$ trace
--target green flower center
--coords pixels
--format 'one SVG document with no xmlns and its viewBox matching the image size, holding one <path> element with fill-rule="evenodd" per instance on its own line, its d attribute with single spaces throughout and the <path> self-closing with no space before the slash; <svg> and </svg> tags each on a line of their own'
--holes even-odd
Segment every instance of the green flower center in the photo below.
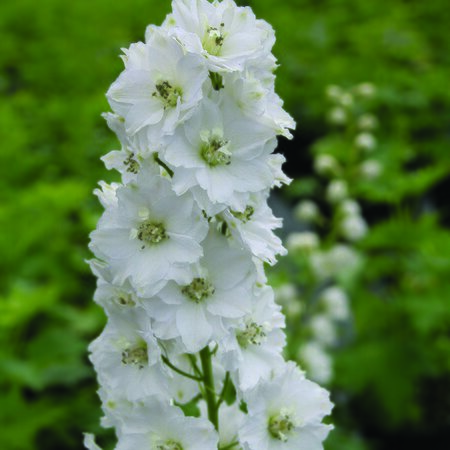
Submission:
<svg viewBox="0 0 450 450">
<path fill-rule="evenodd" d="M 210 167 L 214 167 L 220 165 L 229 165 L 231 161 L 231 154 L 228 148 L 229 141 L 224 140 L 216 136 L 212 136 L 207 140 L 203 142 L 200 150 L 200 154 L 202 158 Z"/>
<path fill-rule="evenodd" d="M 231 210 L 230 211 L 233 216 L 239 220 L 244 223 L 248 222 L 252 217 L 254 213 L 255 209 L 251 206 L 247 205 L 244 212 L 240 212 Z"/>
<path fill-rule="evenodd" d="M 194 278 L 190 284 L 182 288 L 181 292 L 188 298 L 198 304 L 202 302 L 207 298 L 213 295 L 215 291 L 214 286 L 207 280 L 203 278 Z"/>
<path fill-rule="evenodd" d="M 164 106 L 164 109 L 168 108 L 172 108 L 177 105 L 178 99 L 182 97 L 182 90 L 178 87 L 174 87 L 167 81 L 161 81 L 155 85 L 156 91 L 152 95 L 159 98 L 162 102 Z"/>
<path fill-rule="evenodd" d="M 286 443 L 287 439 L 288 441 L 289 436 L 295 428 L 296 424 L 293 418 L 289 413 L 282 411 L 281 410 L 279 414 L 270 418 L 268 424 L 268 430 L 272 437 Z"/>
<path fill-rule="evenodd" d="M 169 440 L 165 442 L 160 444 L 157 444 L 156 446 L 156 450 L 183 450 L 183 446 L 179 443 L 172 440 Z"/>
<path fill-rule="evenodd" d="M 155 222 L 150 219 L 145 221 L 140 224 L 137 231 L 137 235 L 138 239 L 146 244 L 152 245 L 157 244 L 169 238 L 166 232 L 165 228 L 163 224 L 159 222 Z M 141 247 L 144 248 L 145 246 Z"/>
<path fill-rule="evenodd" d="M 135 346 L 126 348 L 122 353 L 122 358 L 121 360 L 123 364 L 137 366 L 139 369 L 143 369 L 148 363 L 148 350 L 147 345 L 144 341 Z"/>
<path fill-rule="evenodd" d="M 133 299 L 131 294 L 127 293 L 123 292 L 125 293 L 119 295 L 117 299 L 117 301 L 120 305 L 125 306 L 135 306 L 136 303 L 135 302 Z"/>
<path fill-rule="evenodd" d="M 217 56 L 220 54 L 223 44 L 225 37 L 223 31 L 224 23 L 221 23 L 219 28 L 209 26 L 206 30 L 202 43 L 203 47 L 210 55 Z"/>
<path fill-rule="evenodd" d="M 238 342 L 241 347 L 245 349 L 250 345 L 260 345 L 264 341 L 266 337 L 266 333 L 263 325 L 260 325 L 255 322 L 250 322 L 246 324 L 245 329 L 237 332 L 236 337 Z"/>
</svg>

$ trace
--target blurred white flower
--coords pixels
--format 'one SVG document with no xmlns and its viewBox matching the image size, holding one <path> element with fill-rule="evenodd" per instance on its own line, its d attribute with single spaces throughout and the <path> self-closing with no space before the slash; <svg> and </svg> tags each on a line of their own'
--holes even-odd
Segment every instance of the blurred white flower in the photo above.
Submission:
<svg viewBox="0 0 450 450">
<path fill-rule="evenodd" d="M 341 107 L 333 107 L 328 113 L 327 117 L 329 122 L 335 125 L 342 125 L 346 123 L 347 121 L 347 114 L 345 109 Z"/>
<path fill-rule="evenodd" d="M 300 349 L 298 356 L 300 360 L 305 366 L 308 377 L 320 384 L 328 384 L 333 374 L 332 363 L 332 359 L 319 343 L 312 341 L 305 343 Z"/>
<path fill-rule="evenodd" d="M 292 252 L 299 251 L 303 251 L 310 252 L 318 248 L 320 243 L 319 238 L 317 234 L 309 231 L 305 231 L 303 232 L 298 232 L 290 233 L 287 238 L 286 245 L 287 249 Z"/>
<path fill-rule="evenodd" d="M 317 204 L 312 201 L 308 200 L 303 200 L 296 205 L 294 209 L 294 215 L 300 222 L 304 222 L 308 223 L 313 222 L 319 217 L 320 213 Z"/>
<path fill-rule="evenodd" d="M 336 179 L 331 181 L 327 187 L 326 192 L 326 196 L 327 200 L 331 203 L 338 203 L 344 201 L 348 196 L 348 187 L 347 183 L 343 180 Z"/>
<path fill-rule="evenodd" d="M 349 300 L 347 295 L 344 290 L 337 286 L 332 286 L 323 290 L 320 296 L 320 302 L 324 305 L 326 313 L 333 319 L 339 321 L 343 321 L 348 319 L 350 313 L 349 306 Z"/>
<path fill-rule="evenodd" d="M 369 113 L 367 113 L 360 116 L 357 121 L 357 126 L 362 130 L 367 131 L 371 131 L 377 128 L 378 125 L 378 121 L 377 117 Z"/>
<path fill-rule="evenodd" d="M 344 218 L 340 224 L 340 229 L 342 236 L 350 241 L 356 241 L 362 239 L 366 235 L 368 231 L 368 227 L 366 222 L 361 216 L 357 215 L 352 215 Z"/>
<path fill-rule="evenodd" d="M 363 132 L 358 134 L 355 138 L 355 143 L 356 147 L 369 152 L 370 151 L 374 150 L 377 144 L 377 142 L 375 138 L 371 133 L 367 132 Z"/>
<path fill-rule="evenodd" d="M 339 170 L 339 166 L 337 160 L 333 156 L 326 154 L 320 154 L 315 158 L 314 163 L 314 168 L 316 172 L 320 175 L 328 176 L 335 174 Z"/>
<path fill-rule="evenodd" d="M 382 167 L 380 163 L 376 160 L 366 160 L 361 164 L 360 168 L 360 172 L 363 177 L 370 180 L 377 178 L 381 173 L 382 171 Z"/>
</svg>

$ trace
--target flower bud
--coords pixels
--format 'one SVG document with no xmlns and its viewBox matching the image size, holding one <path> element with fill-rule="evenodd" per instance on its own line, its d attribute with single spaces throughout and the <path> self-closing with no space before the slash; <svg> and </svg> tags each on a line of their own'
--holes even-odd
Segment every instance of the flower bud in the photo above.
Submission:
<svg viewBox="0 0 450 450">
<path fill-rule="evenodd" d="M 348 194 L 348 188 L 347 183 L 343 180 L 332 180 L 329 184 L 326 191 L 326 196 L 327 200 L 331 203 L 338 203 L 342 201 L 347 198 Z"/>
<path fill-rule="evenodd" d="M 363 177 L 369 180 L 375 179 L 376 178 L 380 175 L 382 171 L 382 167 L 380 163 L 378 161 L 374 160 L 366 160 L 361 164 L 360 168 L 360 172 Z"/>
<path fill-rule="evenodd" d="M 375 148 L 377 144 L 375 137 L 370 133 L 366 132 L 362 132 L 357 135 L 355 139 L 355 143 L 356 147 L 362 150 L 369 152 L 375 149 Z"/>
<path fill-rule="evenodd" d="M 320 213 L 316 203 L 309 200 L 304 200 L 299 202 L 294 209 L 294 215 L 299 221 L 308 223 L 313 222 L 319 217 Z"/>
<path fill-rule="evenodd" d="M 339 169 L 338 163 L 336 159 L 332 156 L 327 154 L 321 154 L 316 157 L 314 163 L 314 168 L 316 172 L 320 175 L 329 176 L 335 174 Z"/>
</svg>

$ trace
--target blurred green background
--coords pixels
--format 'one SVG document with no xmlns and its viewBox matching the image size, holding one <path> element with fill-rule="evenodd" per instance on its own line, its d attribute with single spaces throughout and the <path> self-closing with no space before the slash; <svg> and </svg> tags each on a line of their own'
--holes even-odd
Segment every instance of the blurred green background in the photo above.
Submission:
<svg viewBox="0 0 450 450">
<path fill-rule="evenodd" d="M 302 179 L 311 181 L 312 165 L 311 147 L 330 132 L 324 117 L 327 107 L 324 92 L 327 85 L 351 86 L 364 81 L 375 83 L 378 92 L 373 107 L 380 120 L 380 157 L 387 168 L 376 186 L 355 182 L 351 190 L 360 201 L 373 232 L 360 245 L 370 260 L 360 282 L 353 287 L 355 340 L 337 356 L 333 394 L 336 405 L 334 420 L 342 431 L 330 434 L 328 449 L 392 449 L 403 446 L 439 449 L 450 449 L 450 259 L 450 209 L 448 200 L 450 164 L 450 86 L 450 9 L 446 0 L 394 0 L 388 3 L 375 0 L 255 0 L 241 3 L 251 5 L 257 16 L 271 22 L 278 37 L 274 52 L 279 61 L 277 91 L 298 123 L 294 141 L 280 140 L 280 149 L 287 158 L 286 173 L 299 179 L 296 190 L 280 194 L 286 205 L 294 206 Z M 150 0 L 106 1 L 17 0 L 0 2 L 0 194 L 0 389 L 0 448 L 6 450 L 51 449 L 81 449 L 81 431 L 99 432 L 100 409 L 94 373 L 87 360 L 87 345 L 104 326 L 104 315 L 91 300 L 96 283 L 86 264 L 88 236 L 102 211 L 92 193 L 99 179 L 115 180 L 116 174 L 107 173 L 98 157 L 118 146 L 113 133 L 109 131 L 99 113 L 109 110 L 104 94 L 121 70 L 120 48 L 142 39 L 147 23 L 160 24 L 170 9 L 170 1 Z M 370 289 L 381 280 L 383 289 Z"/>
</svg>

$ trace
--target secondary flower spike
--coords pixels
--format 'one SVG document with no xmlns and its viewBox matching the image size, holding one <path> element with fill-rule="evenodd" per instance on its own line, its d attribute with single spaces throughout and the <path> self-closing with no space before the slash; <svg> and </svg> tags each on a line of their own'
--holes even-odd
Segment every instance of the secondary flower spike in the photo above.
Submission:
<svg viewBox="0 0 450 450">
<path fill-rule="evenodd" d="M 172 11 L 161 26 L 148 26 L 145 41 L 132 44 L 122 57 L 126 68 L 106 93 L 113 112 L 104 114 L 109 127 L 116 133 L 121 147 L 102 157 L 107 168 L 118 171 L 122 182 L 109 184 L 103 181 L 95 192 L 105 210 L 91 236 L 90 248 L 96 257 L 89 262 L 98 282 L 94 299 L 104 310 L 108 320 L 103 333 L 90 345 L 90 358 L 97 372 L 103 412 L 102 426 L 115 428 L 118 450 L 214 450 L 221 449 L 238 450 L 293 449 L 304 444 L 319 450 L 330 428 L 320 422 L 332 409 L 326 390 L 305 379 L 298 368 L 283 359 L 285 321 L 264 274 L 264 263 L 275 264 L 277 256 L 287 253 L 274 231 L 281 226 L 281 219 L 276 218 L 266 202 L 271 188 L 291 181 L 282 171 L 283 155 L 273 154 L 278 134 L 290 139 L 294 123 L 274 90 L 276 61 L 271 52 L 275 32 L 265 21 L 256 19 L 250 7 L 238 7 L 233 1 L 173 0 Z M 99 450 L 93 435 L 86 433 L 84 443 L 88 449 Z"/>
</svg>

